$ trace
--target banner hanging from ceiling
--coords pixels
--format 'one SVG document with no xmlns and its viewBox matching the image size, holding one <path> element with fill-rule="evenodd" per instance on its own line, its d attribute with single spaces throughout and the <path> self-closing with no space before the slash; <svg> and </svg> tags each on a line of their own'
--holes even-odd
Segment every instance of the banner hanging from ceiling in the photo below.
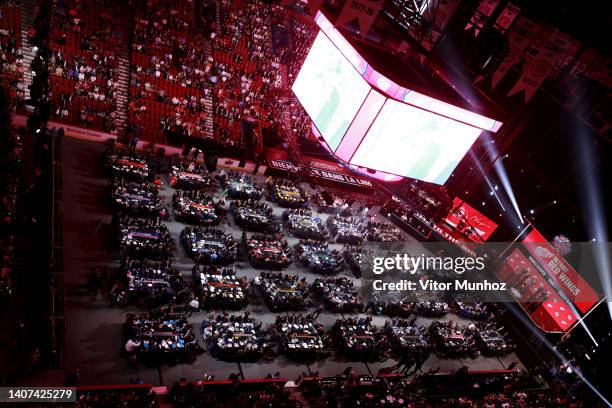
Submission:
<svg viewBox="0 0 612 408">
<path fill-rule="evenodd" d="M 366 37 L 379 11 L 384 4 L 384 0 L 346 0 L 343 8 L 335 23 L 335 27 L 340 27 L 353 20 L 358 19 L 359 32 L 362 37 Z"/>
<path fill-rule="evenodd" d="M 523 71 L 522 75 L 509 92 L 507 96 L 511 96 L 522 91 L 524 92 L 524 103 L 528 102 L 564 55 L 571 41 L 570 37 L 555 29 L 551 35 L 545 35 L 549 39 L 543 40 L 544 35 L 535 40 L 539 40 L 532 48 L 533 54 L 530 60 L 526 65 Z"/>
<path fill-rule="evenodd" d="M 466 31 L 474 27 L 474 36 L 478 36 L 480 32 L 484 27 L 488 20 L 491 16 L 499 4 L 499 0 L 481 0 L 481 1 L 477 9 L 468 22 L 464 29 Z"/>
<path fill-rule="evenodd" d="M 541 234 L 534 228 L 522 241 L 524 247 L 538 264 L 542 267 L 550 279 L 560 290 L 559 294 L 567 298 L 569 302 L 573 303 L 580 312 L 585 313 L 591 309 L 599 300 L 599 296 L 577 271 L 559 254 L 555 250 Z"/>
<path fill-rule="evenodd" d="M 502 11 L 496 20 L 494 26 L 496 30 L 503 34 L 508 30 L 522 9 L 511 3 L 508 3 Z"/>
<path fill-rule="evenodd" d="M 499 82 L 512 67 L 520 61 L 523 54 L 540 29 L 540 27 L 525 17 L 520 17 L 517 22 L 509 33 L 508 40 L 508 52 L 497 69 L 492 75 L 491 85 L 494 89 Z"/>
</svg>

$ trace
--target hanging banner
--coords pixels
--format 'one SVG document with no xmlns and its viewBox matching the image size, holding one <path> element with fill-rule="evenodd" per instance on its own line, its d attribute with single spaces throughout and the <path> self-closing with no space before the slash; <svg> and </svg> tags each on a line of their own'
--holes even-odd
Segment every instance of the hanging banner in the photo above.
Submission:
<svg viewBox="0 0 612 408">
<path fill-rule="evenodd" d="M 516 299 L 517 303 L 530 317 L 539 328 L 547 332 L 566 332 L 578 319 L 566 302 L 559 298 L 555 290 L 550 284 L 548 280 L 527 257 L 519 248 L 515 248 L 506 259 L 503 265 L 497 273 L 501 280 L 508 283 L 509 293 Z"/>
<path fill-rule="evenodd" d="M 543 268 L 547 275 L 560 289 L 565 296 L 583 313 L 587 312 L 599 301 L 599 297 L 593 289 L 575 269 L 560 255 L 555 250 L 541 234 L 534 228 L 523 240 L 523 245 L 536 261 Z"/>
<path fill-rule="evenodd" d="M 509 33 L 508 42 L 509 50 L 497 69 L 492 75 L 492 88 L 495 88 L 499 82 L 509 70 L 513 66 L 519 62 L 524 52 L 527 47 L 535 37 L 541 27 L 524 17 L 520 17 L 517 22 Z"/>
<path fill-rule="evenodd" d="M 478 36 L 479 32 L 483 29 L 488 20 L 495 10 L 499 4 L 499 0 L 481 0 L 481 1 L 477 9 L 468 22 L 464 29 L 465 31 L 469 30 L 474 26 L 474 36 Z"/>
<path fill-rule="evenodd" d="M 346 0 L 343 8 L 338 18 L 335 23 L 335 27 L 340 27 L 357 18 L 359 26 L 359 32 L 363 38 L 366 36 L 380 9 L 384 5 L 384 0 L 376 0 L 372 1 L 366 0 Z"/>
<path fill-rule="evenodd" d="M 448 0 L 444 1 L 430 1 L 427 9 L 421 14 L 428 19 L 427 24 L 423 26 L 418 24 L 410 28 L 409 33 L 411 37 L 418 41 L 426 50 L 431 51 L 437 43 L 442 33 L 458 6 L 460 0 Z"/>
<path fill-rule="evenodd" d="M 526 65 L 522 75 L 510 91 L 507 96 L 513 95 L 524 90 L 524 102 L 527 103 L 563 56 L 570 43 L 570 38 L 556 29 L 542 47 L 537 46 L 533 48 L 534 52 L 532 58 Z"/>
<path fill-rule="evenodd" d="M 496 20 L 494 26 L 496 30 L 503 34 L 508 30 L 520 12 L 522 8 L 516 6 L 511 3 L 508 3 Z"/>
<path fill-rule="evenodd" d="M 548 77 L 549 79 L 560 80 L 563 75 L 569 74 L 570 69 L 574 64 L 576 60 L 577 55 L 582 46 L 581 42 L 573 38 L 568 36 L 567 38 L 568 44 L 563 54 L 556 65 L 553 70 Z"/>
</svg>

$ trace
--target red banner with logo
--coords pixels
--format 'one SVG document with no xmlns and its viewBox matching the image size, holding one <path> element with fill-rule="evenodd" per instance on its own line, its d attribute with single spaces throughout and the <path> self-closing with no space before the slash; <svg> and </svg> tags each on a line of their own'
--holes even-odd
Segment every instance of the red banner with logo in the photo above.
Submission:
<svg viewBox="0 0 612 408">
<path fill-rule="evenodd" d="M 568 330 L 578 319 L 567 304 L 560 298 L 548 282 L 523 253 L 519 248 L 515 248 L 506 260 L 498 274 L 501 280 L 507 283 L 509 292 L 537 326 L 547 332 L 563 332 Z"/>
<path fill-rule="evenodd" d="M 472 207 L 464 201 L 456 196 L 453 201 L 453 206 L 451 211 L 444 220 L 444 222 L 460 233 L 467 237 L 470 241 L 477 242 L 486 241 L 496 229 L 499 226 L 494 222 Z"/>
<path fill-rule="evenodd" d="M 523 240 L 523 245 L 570 301 L 583 313 L 589 311 L 599 300 L 599 296 L 571 265 L 560 255 L 555 250 L 541 234 L 534 228 Z"/>
</svg>

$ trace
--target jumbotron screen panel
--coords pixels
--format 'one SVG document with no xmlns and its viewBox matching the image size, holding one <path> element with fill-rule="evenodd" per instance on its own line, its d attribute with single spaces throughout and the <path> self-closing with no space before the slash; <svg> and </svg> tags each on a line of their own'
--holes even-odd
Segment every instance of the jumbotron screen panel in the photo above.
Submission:
<svg viewBox="0 0 612 408">
<path fill-rule="evenodd" d="M 369 91 L 370 87 L 367 83 L 324 33 L 320 30 L 292 88 L 294 92 L 324 139 L 331 149 L 335 151 Z"/>
<path fill-rule="evenodd" d="M 481 133 L 480 129 L 388 98 L 385 104 L 356 151 L 349 163 L 405 177 L 417 179 L 437 184 L 444 184 L 464 156 Z"/>
<path fill-rule="evenodd" d="M 497 132 L 503 123 L 428 96 L 397 84 L 373 68 L 320 12 L 315 20 L 321 29 L 317 36 L 293 85 L 292 89 L 314 124 L 314 132 L 338 160 L 374 177 L 389 180 L 407 177 L 437 184 L 444 184 L 483 130 Z"/>
</svg>

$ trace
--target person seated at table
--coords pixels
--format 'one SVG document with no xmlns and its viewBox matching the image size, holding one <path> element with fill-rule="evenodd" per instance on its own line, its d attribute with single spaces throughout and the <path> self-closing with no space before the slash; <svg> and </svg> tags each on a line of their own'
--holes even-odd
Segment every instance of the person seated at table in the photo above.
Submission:
<svg viewBox="0 0 612 408">
<path fill-rule="evenodd" d="M 171 254 L 174 248 L 174 242 L 167 227 L 161 223 L 161 219 L 151 219 L 133 218 L 115 215 L 112 222 L 118 232 L 121 251 L 124 255 L 128 254 L 136 257 L 149 256 L 160 258 L 166 258 Z"/>
<path fill-rule="evenodd" d="M 207 228 L 197 227 L 186 227 L 181 232 L 180 237 L 180 241 L 187 255 L 194 259 L 200 264 L 227 265 L 233 262 L 236 258 L 238 245 L 234 240 L 231 234 L 226 233 L 223 229 L 206 227 Z"/>
<path fill-rule="evenodd" d="M 153 175 L 153 170 L 151 164 L 148 159 L 144 156 L 136 153 L 118 149 L 114 147 L 105 152 L 104 156 L 105 166 L 112 176 L 118 177 L 122 177 L 137 181 L 143 181 L 145 178 L 150 180 Z"/>
<path fill-rule="evenodd" d="M 427 329 L 423 326 L 418 325 L 415 321 L 409 321 L 405 319 L 396 319 L 385 321 L 384 331 L 388 338 L 394 353 L 399 356 L 409 356 L 414 360 L 418 355 L 429 354 L 430 347 L 428 340 Z"/>
<path fill-rule="evenodd" d="M 407 241 L 403 233 L 397 228 L 387 223 L 376 222 L 372 221 L 368 221 L 364 229 L 364 235 L 368 241 L 377 242 L 402 242 Z"/>
<path fill-rule="evenodd" d="M 323 300 L 325 307 L 329 310 L 340 312 L 361 312 L 364 306 L 359 295 L 359 290 L 355 288 L 352 280 L 343 276 L 336 277 L 318 278 L 312 284 L 311 289 L 315 294 Z"/>
<path fill-rule="evenodd" d="M 291 262 L 291 248 L 280 232 L 279 234 L 253 234 L 248 240 L 244 234 L 243 236 L 248 258 L 251 265 L 257 268 L 281 269 L 287 267 Z"/>
<path fill-rule="evenodd" d="M 372 317 L 360 318 L 354 318 L 338 319 L 332 328 L 331 334 L 335 342 L 338 346 L 338 351 L 352 358 L 368 361 L 375 361 L 386 358 L 388 351 L 388 340 L 378 330 L 372 323 Z"/>
<path fill-rule="evenodd" d="M 297 257 L 303 264 L 307 266 L 310 271 L 323 274 L 336 274 L 341 272 L 344 268 L 344 258 L 341 252 L 335 249 L 334 250 L 330 250 L 327 243 L 325 242 L 313 240 L 300 240 L 295 246 L 295 252 Z"/>
<path fill-rule="evenodd" d="M 156 185 L 152 183 L 142 182 L 132 182 L 119 178 L 114 178 L 111 184 L 111 197 L 113 206 L 115 211 L 122 212 L 137 217 L 154 217 L 167 218 L 169 213 L 163 198 L 158 196 L 158 189 Z"/>
<path fill-rule="evenodd" d="M 263 189 L 261 186 L 257 185 L 252 176 L 247 174 L 233 171 L 226 172 L 224 171 L 219 176 L 220 183 L 226 191 L 228 197 L 232 199 L 247 199 L 258 200 L 262 197 Z"/>
<path fill-rule="evenodd" d="M 328 228 L 332 236 L 337 243 L 342 243 L 356 245 L 362 242 L 364 234 L 362 230 L 362 226 L 363 220 L 352 216 L 346 217 L 339 215 L 335 215 L 328 218 L 326 222 Z"/>
<path fill-rule="evenodd" d="M 230 212 L 232 215 L 235 223 L 240 227 L 249 231 L 268 232 L 276 232 L 280 230 L 278 225 L 276 224 L 272 207 L 264 203 L 251 199 L 245 200 L 235 200 L 230 203 Z"/>
<path fill-rule="evenodd" d="M 280 339 L 281 348 L 281 352 L 290 357 L 297 358 L 317 359 L 328 355 L 327 349 L 329 345 L 329 341 L 325 333 L 324 327 L 310 316 L 304 316 L 301 314 L 288 314 L 277 316 L 275 323 L 276 336 Z"/>
<path fill-rule="evenodd" d="M 155 306 L 173 301 L 183 301 L 188 292 L 188 288 L 179 271 L 172 267 L 170 260 L 160 261 L 155 261 L 144 259 L 137 259 L 126 256 L 122 260 L 116 274 L 114 286 L 117 290 L 124 289 L 128 297 L 126 301 L 141 301 L 148 298 L 151 306 Z"/>
<path fill-rule="evenodd" d="M 302 310 L 307 308 L 313 304 L 308 297 L 308 286 L 304 278 L 300 279 L 297 275 L 290 275 L 286 273 L 262 272 L 253 280 L 253 286 L 260 292 L 267 307 L 274 311 Z"/>
<path fill-rule="evenodd" d="M 309 239 L 322 240 L 327 239 L 327 234 L 324 226 L 321 221 L 320 217 L 318 215 L 314 215 L 311 211 L 303 209 L 291 209 L 284 211 L 282 216 L 288 228 L 296 237 Z"/>
<path fill-rule="evenodd" d="M 172 160 L 170 167 L 169 183 L 172 187 L 187 190 L 212 190 L 216 188 L 216 184 L 213 178 L 209 174 L 205 166 L 186 161 L 176 160 Z"/>
<path fill-rule="evenodd" d="M 196 264 L 192 271 L 192 281 L 194 284 L 194 292 L 196 296 L 200 301 L 203 308 L 211 308 L 240 309 L 248 305 L 248 299 L 245 292 L 248 286 L 245 278 L 238 278 L 235 267 L 220 268 L 213 266 L 207 266 Z"/>
<path fill-rule="evenodd" d="M 159 359 L 165 356 L 169 358 L 184 358 L 191 353 L 199 350 L 199 346 L 185 315 L 181 314 L 174 314 L 167 311 L 158 316 L 143 314 L 138 318 L 131 314 L 126 317 L 126 321 L 123 329 L 124 341 L 127 347 L 127 340 L 130 339 L 137 343 L 141 343 L 139 347 L 134 349 L 138 357 L 155 360 L 159 363 Z"/>
<path fill-rule="evenodd" d="M 203 330 L 203 336 L 209 351 L 213 356 L 226 360 L 239 361 L 253 361 L 259 359 L 267 353 L 271 351 L 271 345 L 267 338 L 267 333 L 262 328 L 262 322 L 257 322 L 250 318 L 248 312 L 241 315 L 228 315 L 225 313 L 219 315 L 213 320 L 209 320 L 207 325 Z"/>
<path fill-rule="evenodd" d="M 202 225 L 214 225 L 219 224 L 221 212 L 219 207 L 221 203 L 215 203 L 213 195 L 199 190 L 192 190 L 188 191 L 178 190 L 173 195 L 172 201 L 175 212 L 175 216 L 177 220 Z"/>
<path fill-rule="evenodd" d="M 306 192 L 295 182 L 285 179 L 279 179 L 267 182 L 268 190 L 272 200 L 281 206 L 292 208 L 297 208 L 305 206 L 308 200 Z"/>
</svg>

